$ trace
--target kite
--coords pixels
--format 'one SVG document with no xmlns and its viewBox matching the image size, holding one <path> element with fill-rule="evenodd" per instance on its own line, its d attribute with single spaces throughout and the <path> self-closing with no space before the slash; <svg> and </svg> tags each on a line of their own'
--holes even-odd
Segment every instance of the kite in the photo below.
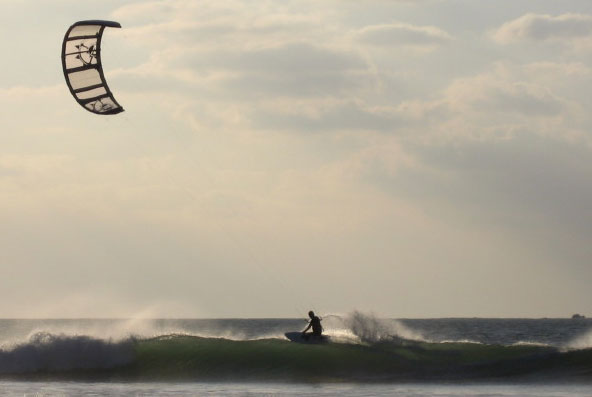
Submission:
<svg viewBox="0 0 592 397">
<path fill-rule="evenodd" d="M 61 56 L 64 75 L 70 91 L 77 102 L 87 110 L 93 113 L 103 115 L 113 115 L 124 111 L 114 97 L 106 82 L 101 61 L 101 39 L 105 27 L 121 28 L 121 24 L 111 21 L 93 20 L 75 22 L 67 31 L 64 37 Z"/>
</svg>

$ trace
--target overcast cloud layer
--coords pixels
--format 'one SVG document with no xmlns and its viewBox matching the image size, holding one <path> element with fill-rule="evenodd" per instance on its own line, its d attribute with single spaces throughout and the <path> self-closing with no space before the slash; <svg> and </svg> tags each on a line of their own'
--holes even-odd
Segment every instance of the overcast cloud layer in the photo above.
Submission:
<svg viewBox="0 0 592 397">
<path fill-rule="evenodd" d="M 306 1 L 177 0 L 86 3 L 72 0 L 30 1 L 0 0 L 0 147 L 0 317 L 299 317 L 312 307 L 320 313 L 343 313 L 357 308 L 392 317 L 494 316 L 561 317 L 577 312 L 592 315 L 592 111 L 592 4 L 588 0 L 546 1 Z M 108 82 L 126 112 L 110 118 L 84 112 L 72 99 L 63 80 L 59 56 L 62 37 L 69 25 L 83 19 L 118 20 L 124 28 L 106 30 L 102 55 Z"/>
</svg>

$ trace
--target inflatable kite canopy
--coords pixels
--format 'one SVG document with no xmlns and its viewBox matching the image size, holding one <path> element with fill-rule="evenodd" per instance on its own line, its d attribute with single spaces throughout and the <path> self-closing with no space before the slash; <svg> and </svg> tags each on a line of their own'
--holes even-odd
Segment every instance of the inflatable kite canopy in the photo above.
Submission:
<svg viewBox="0 0 592 397">
<path fill-rule="evenodd" d="M 106 82 L 101 61 L 101 39 L 105 27 L 121 28 L 121 24 L 111 21 L 89 20 L 74 23 L 66 32 L 62 46 L 62 65 L 65 78 L 71 93 L 79 104 L 92 113 L 104 115 L 116 114 L 125 111 L 115 99 Z"/>
</svg>

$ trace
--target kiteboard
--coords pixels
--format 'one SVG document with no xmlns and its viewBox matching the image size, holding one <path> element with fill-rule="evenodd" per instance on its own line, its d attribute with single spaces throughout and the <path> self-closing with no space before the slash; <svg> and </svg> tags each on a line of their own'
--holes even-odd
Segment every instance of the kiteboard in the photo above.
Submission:
<svg viewBox="0 0 592 397">
<path fill-rule="evenodd" d="M 285 332 L 285 337 L 292 342 L 298 343 L 309 344 L 319 344 L 328 343 L 330 339 L 328 335 L 323 335 L 319 337 L 311 334 L 307 334 L 308 337 L 303 336 L 301 332 Z"/>
</svg>

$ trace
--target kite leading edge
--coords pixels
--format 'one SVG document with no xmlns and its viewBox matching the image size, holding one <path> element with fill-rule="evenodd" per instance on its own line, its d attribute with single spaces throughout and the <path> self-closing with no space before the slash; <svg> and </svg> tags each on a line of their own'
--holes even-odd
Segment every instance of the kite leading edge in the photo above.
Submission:
<svg viewBox="0 0 592 397">
<path fill-rule="evenodd" d="M 101 61 L 101 39 L 105 27 L 121 28 L 120 24 L 112 21 L 92 20 L 75 22 L 66 32 L 62 46 L 62 53 L 61 57 L 64 75 L 70 91 L 77 102 L 87 110 L 95 114 L 108 115 L 116 114 L 125 111 L 115 99 L 106 82 Z"/>
</svg>

